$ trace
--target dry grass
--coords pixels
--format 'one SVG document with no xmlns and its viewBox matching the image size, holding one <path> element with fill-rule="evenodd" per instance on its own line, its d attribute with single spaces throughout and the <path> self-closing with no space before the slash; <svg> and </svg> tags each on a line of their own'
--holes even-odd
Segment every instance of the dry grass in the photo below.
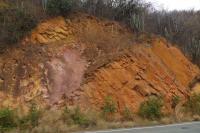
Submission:
<svg viewBox="0 0 200 133">
<path fill-rule="evenodd" d="M 17 129 L 13 130 L 8 133 L 66 133 L 80 131 L 92 131 L 106 129 L 126 128 L 133 127 L 137 125 L 135 121 L 124 121 L 126 120 L 121 121 L 118 119 L 113 119 L 112 121 L 108 121 L 103 118 L 105 117 L 102 117 L 102 113 L 99 113 L 95 111 L 89 109 L 89 110 L 79 112 L 84 116 L 80 116 L 85 118 L 89 124 L 87 124 L 87 126 L 80 124 L 76 124 L 70 115 L 74 113 L 74 110 L 77 108 L 73 108 L 68 112 L 69 116 L 68 118 L 67 116 L 68 122 L 65 121 L 63 120 L 64 116 L 64 109 L 62 110 L 48 110 L 44 111 L 39 121 L 39 125 L 36 127 L 28 129 L 21 129 L 23 130 Z M 70 120 L 71 122 L 72 123 L 68 123 Z"/>
<path fill-rule="evenodd" d="M 153 120 L 155 121 L 144 119 L 136 115 L 135 115 L 133 120 L 131 121 L 126 121 L 124 120 L 122 121 L 118 119 L 111 121 L 107 121 L 103 118 L 101 113 L 96 113 L 98 112 L 90 110 L 84 111 L 82 112 L 90 123 L 89 125 L 84 127 L 78 124 L 73 123 L 73 122 L 70 124 L 63 121 L 63 110 L 46 110 L 40 119 L 39 124 L 37 127 L 31 129 L 23 130 L 16 129 L 9 132 L 10 133 L 65 133 L 83 131 L 93 131 L 110 129 L 125 128 L 129 128 L 141 126 L 151 126 L 163 124 L 170 124 L 178 122 L 173 118 L 175 117 L 171 116 L 165 116 L 163 117 L 159 120 Z M 193 117 L 191 114 L 187 114 L 180 120 L 183 121 L 195 121 L 200 120 L 200 116 L 194 115 Z"/>
</svg>

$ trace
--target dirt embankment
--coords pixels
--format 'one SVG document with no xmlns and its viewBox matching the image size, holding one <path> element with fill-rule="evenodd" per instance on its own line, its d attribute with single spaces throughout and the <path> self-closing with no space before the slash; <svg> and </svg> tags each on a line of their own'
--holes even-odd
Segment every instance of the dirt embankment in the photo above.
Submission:
<svg viewBox="0 0 200 133">
<path fill-rule="evenodd" d="M 79 104 L 83 107 L 89 107 L 98 109 L 102 107 L 105 97 L 112 96 L 118 106 L 118 111 L 124 110 L 125 105 L 136 112 L 141 102 L 151 96 L 158 96 L 163 98 L 165 102 L 165 108 L 170 111 L 173 96 L 179 96 L 184 100 L 189 94 L 189 85 L 192 80 L 200 74 L 199 68 L 194 65 L 176 48 L 163 39 L 158 37 L 145 35 L 138 37 L 126 28 L 115 22 L 111 22 L 106 20 L 101 20 L 85 14 L 81 14 L 77 13 L 72 15 L 67 19 L 60 17 L 54 18 L 41 23 L 32 33 L 31 35 L 23 40 L 21 46 L 10 49 L 0 54 L 0 87 L 1 91 L 0 102 L 0 106 L 9 106 L 16 107 L 20 104 L 27 105 L 32 102 L 36 102 L 39 106 L 60 105 L 66 104 L 73 105 Z"/>
</svg>

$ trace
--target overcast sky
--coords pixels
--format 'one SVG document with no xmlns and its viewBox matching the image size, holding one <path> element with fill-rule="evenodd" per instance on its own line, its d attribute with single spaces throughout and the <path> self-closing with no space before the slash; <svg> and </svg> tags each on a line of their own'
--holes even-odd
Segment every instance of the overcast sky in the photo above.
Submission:
<svg viewBox="0 0 200 133">
<path fill-rule="evenodd" d="M 200 0 L 147 0 L 145 1 L 152 2 L 153 4 L 156 8 L 157 9 L 164 9 L 162 8 L 169 10 L 186 10 L 184 9 L 188 10 L 191 9 L 200 10 Z"/>
</svg>

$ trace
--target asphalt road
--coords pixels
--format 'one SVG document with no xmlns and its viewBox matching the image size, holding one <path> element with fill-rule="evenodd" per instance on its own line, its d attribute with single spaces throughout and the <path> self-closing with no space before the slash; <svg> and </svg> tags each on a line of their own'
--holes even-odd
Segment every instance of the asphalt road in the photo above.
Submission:
<svg viewBox="0 0 200 133">
<path fill-rule="evenodd" d="M 160 126 L 148 127 L 134 128 L 126 129 L 110 130 L 104 131 L 88 132 L 83 132 L 86 133 L 200 133 L 200 122 L 192 122 L 190 123 L 184 123 L 180 124 L 166 125 Z"/>
</svg>

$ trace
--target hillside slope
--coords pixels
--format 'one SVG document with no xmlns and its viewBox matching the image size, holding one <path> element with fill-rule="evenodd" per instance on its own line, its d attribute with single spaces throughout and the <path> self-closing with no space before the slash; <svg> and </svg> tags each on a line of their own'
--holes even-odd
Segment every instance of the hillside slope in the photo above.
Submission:
<svg viewBox="0 0 200 133">
<path fill-rule="evenodd" d="M 136 112 L 141 102 L 151 96 L 156 96 L 163 97 L 165 103 L 164 107 L 170 110 L 173 96 L 178 96 L 185 100 L 189 94 L 189 85 L 200 73 L 199 68 L 191 63 L 178 49 L 172 46 L 164 39 L 154 36 L 143 35 L 139 36 L 134 34 L 126 28 L 115 22 L 105 20 L 101 20 L 86 14 L 81 14 L 77 13 L 72 15 L 67 19 L 61 17 L 53 18 L 42 23 L 33 31 L 31 35 L 24 38 L 20 47 L 11 48 L 0 55 L 0 87 L 1 91 L 0 100 L 0 106 L 6 106 L 17 107 L 20 105 L 24 107 L 34 102 L 43 107 L 51 106 L 74 105 L 79 105 L 84 108 L 88 107 L 99 109 L 102 107 L 104 100 L 107 96 L 112 96 L 118 106 L 118 111 L 123 110 L 127 106 Z"/>
<path fill-rule="evenodd" d="M 88 100 L 92 105 L 101 107 L 104 103 L 105 96 L 112 96 L 118 104 L 118 109 L 122 111 L 126 107 L 128 107 L 135 111 L 136 111 L 140 105 L 140 103 L 150 96 L 156 96 L 164 98 L 166 110 L 170 111 L 172 107 L 172 100 L 174 96 L 179 96 L 183 101 L 189 95 L 189 91 L 188 86 L 189 82 L 198 74 L 199 70 L 194 66 L 183 56 L 179 50 L 173 47 L 167 47 L 166 42 L 161 39 L 155 39 L 148 47 L 143 45 L 137 45 L 133 47 L 133 49 L 126 53 L 121 57 L 107 64 L 103 67 L 97 70 L 94 75 L 94 79 L 83 85 L 83 89 Z"/>
</svg>

